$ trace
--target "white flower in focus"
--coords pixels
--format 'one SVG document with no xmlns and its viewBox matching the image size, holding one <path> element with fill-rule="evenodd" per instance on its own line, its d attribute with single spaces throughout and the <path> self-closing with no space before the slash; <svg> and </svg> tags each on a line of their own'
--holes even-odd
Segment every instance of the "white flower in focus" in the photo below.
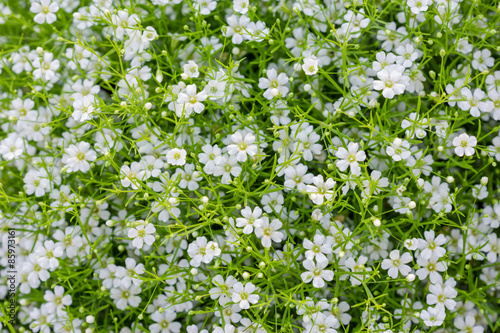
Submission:
<svg viewBox="0 0 500 333">
<path fill-rule="evenodd" d="M 334 275 L 333 271 L 329 270 L 325 270 L 328 264 L 327 260 L 316 263 L 312 260 L 307 259 L 303 261 L 303 265 L 308 271 L 301 274 L 301 279 L 306 283 L 312 281 L 315 288 L 323 288 L 325 284 L 324 280 L 328 281 L 332 281 Z"/>
<path fill-rule="evenodd" d="M 95 161 L 97 157 L 96 152 L 90 148 L 90 144 L 83 141 L 78 143 L 78 145 L 70 145 L 66 150 L 62 158 L 62 163 L 66 165 L 68 172 L 75 172 L 80 171 L 84 173 L 90 171 L 90 166 L 89 162 Z"/>
<path fill-rule="evenodd" d="M 113 299 L 117 309 L 121 310 L 125 310 L 127 306 L 136 307 L 140 304 L 141 300 L 140 296 L 139 296 L 142 290 L 140 287 L 133 286 L 125 287 L 122 285 L 118 288 L 114 288 L 110 290 L 110 297 Z"/>
<path fill-rule="evenodd" d="M 455 147 L 455 152 L 458 156 L 462 157 L 465 153 L 466 156 L 471 156 L 474 154 L 475 150 L 474 148 L 477 144 L 477 140 L 475 136 L 470 136 L 465 133 L 463 133 L 453 139 L 453 144 Z"/>
<path fill-rule="evenodd" d="M 250 304 L 255 304 L 259 301 L 259 296 L 252 293 L 256 290 L 254 283 L 249 282 L 244 285 L 240 282 L 238 282 L 233 285 L 232 301 L 238 304 L 241 309 L 250 309 Z"/>
<path fill-rule="evenodd" d="M 64 308 L 72 304 L 72 299 L 71 295 L 64 295 L 64 288 L 61 286 L 55 286 L 53 293 L 51 290 L 46 290 L 44 295 L 44 299 L 46 302 L 49 312 L 54 313 L 61 317 L 64 316 L 65 312 Z"/>
<path fill-rule="evenodd" d="M 313 75 L 317 73 L 319 69 L 318 64 L 319 64 L 317 60 L 311 57 L 304 58 L 304 64 L 302 65 L 302 69 L 303 69 L 306 75 Z"/>
<path fill-rule="evenodd" d="M 435 308 L 430 307 L 426 310 L 422 310 L 420 317 L 424 322 L 425 324 L 426 325 L 430 327 L 435 326 L 441 326 L 446 316 L 445 311 L 437 308 L 436 307 Z"/>
<path fill-rule="evenodd" d="M 316 259 L 317 262 L 327 261 L 326 255 L 332 253 L 332 244 L 326 241 L 326 237 L 318 232 L 314 237 L 313 242 L 306 238 L 303 243 L 304 248 L 308 251 L 305 252 L 305 257 L 310 260 Z"/>
<path fill-rule="evenodd" d="M 198 66 L 194 61 L 190 60 L 188 63 L 183 66 L 185 78 L 183 76 L 183 79 L 193 78 L 197 78 L 198 77 L 200 73 L 199 72 Z"/>
<path fill-rule="evenodd" d="M 479 117 L 481 114 L 481 112 L 487 113 L 492 111 L 494 107 L 493 102 L 488 100 L 484 101 L 486 96 L 485 92 L 480 89 L 475 89 L 473 94 L 470 89 L 465 87 L 461 89 L 461 94 L 464 101 L 459 101 L 457 104 L 460 109 L 464 111 L 469 111 L 473 117 Z"/>
<path fill-rule="evenodd" d="M 398 277 L 398 272 L 400 272 L 402 276 L 407 276 L 411 270 L 410 266 L 406 265 L 408 263 L 412 261 L 412 257 L 410 253 L 407 252 L 400 256 L 399 250 L 392 250 L 389 255 L 390 259 L 384 259 L 381 265 L 382 269 L 388 270 L 388 275 L 395 279 Z"/>
<path fill-rule="evenodd" d="M 247 154 L 250 156 L 254 156 L 257 152 L 257 147 L 254 143 L 255 141 L 255 137 L 252 133 L 247 133 L 243 139 L 242 133 L 238 131 L 232 135 L 231 134 L 231 139 L 233 143 L 227 146 L 229 156 L 237 154 L 237 160 L 240 162 L 245 162 L 247 159 Z"/>
<path fill-rule="evenodd" d="M 341 160 L 336 160 L 336 165 L 341 171 L 345 171 L 349 167 L 353 175 L 360 175 L 361 169 L 358 163 L 366 160 L 366 155 L 364 151 L 358 151 L 358 144 L 356 143 L 350 142 L 347 149 L 341 147 L 335 152 L 335 156 Z"/>
<path fill-rule="evenodd" d="M 243 234 L 250 234 L 253 232 L 254 228 L 261 227 L 263 222 L 262 215 L 262 209 L 259 207 L 255 207 L 253 211 L 248 206 L 241 210 L 241 214 L 243 217 L 236 218 L 236 227 L 243 227 Z"/>
<path fill-rule="evenodd" d="M 388 66 L 377 73 L 378 80 L 373 81 L 373 86 L 375 90 L 382 90 L 382 94 L 385 98 L 392 99 L 396 95 L 403 94 L 410 79 L 407 76 L 403 75 L 404 67 L 400 66 L 398 67 L 394 67 Z"/>
<path fill-rule="evenodd" d="M 270 100 L 274 99 L 274 97 L 280 96 L 284 98 L 288 94 L 289 90 L 288 85 L 289 79 L 285 73 L 280 73 L 279 76 L 277 70 L 273 68 L 267 71 L 267 78 L 259 78 L 259 82 L 258 87 L 261 89 L 266 89 L 263 95 L 266 98 Z M 272 92 L 276 89 L 275 93 Z M 275 94 L 277 90 L 278 94 Z"/>
<path fill-rule="evenodd" d="M 64 252 L 62 246 L 54 243 L 52 240 L 46 240 L 42 245 L 38 245 L 35 249 L 35 254 L 37 259 L 37 263 L 39 264 L 41 268 L 47 269 L 51 271 L 59 266 L 59 262 L 58 258 L 62 256 Z"/>
<path fill-rule="evenodd" d="M 262 223 L 260 227 L 256 227 L 254 231 L 257 237 L 261 238 L 262 245 L 266 248 L 270 248 L 272 243 L 271 241 L 277 242 L 281 242 L 283 240 L 284 236 L 282 232 L 278 231 L 283 225 L 281 221 L 275 218 L 270 224 L 268 218 L 264 217 Z"/>
<path fill-rule="evenodd" d="M 167 160 L 168 163 L 172 165 L 177 165 L 181 166 L 185 164 L 186 162 L 186 158 L 187 152 L 183 149 L 174 148 L 170 150 L 169 150 L 166 156 Z"/>
<path fill-rule="evenodd" d="M 410 145 L 408 141 L 400 139 L 401 138 L 395 138 L 392 144 L 386 148 L 386 153 L 394 159 L 392 160 L 399 161 L 404 160 L 410 157 L 411 155 Z"/>
<path fill-rule="evenodd" d="M 53 13 L 55 13 L 59 10 L 59 6 L 56 1 L 46 0 L 41 0 L 39 2 L 34 0 L 31 4 L 30 11 L 36 14 L 34 20 L 36 23 L 41 24 L 45 23 L 50 24 L 54 23 L 57 19 L 57 16 Z"/>
<path fill-rule="evenodd" d="M 192 114 L 193 111 L 199 114 L 203 111 L 205 107 L 202 102 L 206 100 L 208 96 L 207 93 L 203 90 L 198 93 L 196 91 L 196 84 L 186 86 L 185 92 L 179 92 L 177 102 L 179 105 L 176 109 L 176 116 L 181 117 L 184 113 L 187 118 Z"/>
<path fill-rule="evenodd" d="M 142 249 L 144 243 L 150 246 L 154 243 L 155 239 L 154 235 L 156 231 L 155 227 L 150 223 L 145 224 L 140 224 L 135 227 L 128 230 L 128 237 L 133 239 L 132 245 L 138 249 Z"/>
<path fill-rule="evenodd" d="M 207 264 L 211 262 L 214 256 L 218 256 L 222 253 L 218 245 L 218 244 L 212 241 L 208 242 L 206 237 L 202 236 L 203 237 L 197 237 L 197 239 L 189 245 L 188 249 L 188 253 L 191 258 L 190 265 L 194 267 L 199 267 L 202 262 Z"/>
<path fill-rule="evenodd" d="M 247 28 L 251 21 L 247 16 L 243 15 L 244 16 L 231 15 L 227 19 L 228 26 L 223 29 L 223 33 L 224 37 L 232 37 L 233 44 L 241 44 L 244 39 L 248 38 L 248 30 Z"/>
<path fill-rule="evenodd" d="M 32 63 L 34 69 L 33 73 L 34 79 L 41 79 L 44 81 L 50 81 L 55 77 L 56 73 L 60 66 L 60 61 L 56 59 L 53 61 L 53 54 L 49 52 L 45 52 L 41 58 L 37 57 Z"/>
<path fill-rule="evenodd" d="M 310 199 L 312 200 L 314 204 L 319 205 L 323 204 L 325 197 L 327 201 L 333 197 L 334 193 L 333 189 L 336 183 L 332 178 L 327 179 L 325 183 L 321 174 L 317 176 L 313 177 L 312 181 L 313 185 L 307 185 L 306 190 L 309 194 Z"/>
</svg>

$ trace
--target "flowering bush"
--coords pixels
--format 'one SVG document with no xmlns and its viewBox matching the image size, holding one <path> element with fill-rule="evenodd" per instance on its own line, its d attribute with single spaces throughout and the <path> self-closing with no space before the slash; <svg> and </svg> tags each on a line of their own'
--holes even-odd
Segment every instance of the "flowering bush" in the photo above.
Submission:
<svg viewBox="0 0 500 333">
<path fill-rule="evenodd" d="M 500 172 L 496 164 L 500 161 L 500 8 L 495 1 L 459 0 L 251 0 L 25 0 L 0 3 L 0 144 L 2 275 L 2 332 L 134 332 L 173 333 L 296 332 L 319 333 L 354 332 L 499 332 L 500 294 Z"/>
</svg>

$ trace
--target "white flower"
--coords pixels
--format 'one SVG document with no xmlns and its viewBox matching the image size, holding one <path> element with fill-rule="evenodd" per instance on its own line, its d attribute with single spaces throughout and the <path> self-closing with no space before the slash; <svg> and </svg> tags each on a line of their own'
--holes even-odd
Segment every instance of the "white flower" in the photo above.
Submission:
<svg viewBox="0 0 500 333">
<path fill-rule="evenodd" d="M 21 136 L 20 138 L 17 133 L 10 133 L 5 139 L 0 142 L 0 153 L 5 160 L 11 160 L 21 156 L 24 150 L 24 141 Z"/>
<path fill-rule="evenodd" d="M 471 156 L 474 154 L 475 150 L 474 148 L 477 144 L 477 140 L 475 136 L 470 136 L 465 133 L 463 133 L 453 139 L 453 144 L 456 148 L 455 147 L 455 152 L 458 156 L 462 157 L 465 153 L 466 156 Z"/>
<path fill-rule="evenodd" d="M 419 239 L 415 238 L 411 238 L 413 239 L 406 239 L 404 242 L 404 246 L 406 249 L 411 250 L 413 251 L 417 249 L 419 244 Z"/>
<path fill-rule="evenodd" d="M 484 50 L 479 50 L 475 52 L 474 51 L 472 63 L 471 64 L 473 68 L 480 71 L 484 71 L 488 69 L 489 68 L 494 66 L 495 60 L 491 55 L 491 51 L 487 49 L 482 49 Z"/>
<path fill-rule="evenodd" d="M 434 308 L 429 307 L 428 310 L 422 310 L 420 317 L 423 320 L 425 324 L 426 325 L 430 327 L 435 326 L 441 326 L 446 316 L 445 311 L 440 309 Z"/>
<path fill-rule="evenodd" d="M 210 100 L 216 100 L 221 98 L 225 96 L 226 82 L 224 81 L 214 80 L 210 80 L 205 87 L 204 90 Z"/>
<path fill-rule="evenodd" d="M 388 270 L 388 275 L 395 279 L 398 277 L 398 272 L 400 272 L 402 276 L 407 276 L 411 270 L 410 266 L 406 265 L 408 263 L 412 261 L 412 257 L 410 253 L 407 252 L 400 256 L 399 250 L 393 250 L 389 255 L 391 259 L 384 259 L 381 265 L 382 269 Z"/>
<path fill-rule="evenodd" d="M 247 0 L 233 0 L 233 7 L 234 11 L 239 13 L 242 14 L 246 14 L 248 11 L 249 5 L 249 1 Z"/>
<path fill-rule="evenodd" d="M 389 186 L 389 181 L 387 177 L 385 177 L 381 178 L 382 173 L 381 172 L 377 170 L 373 170 L 370 174 L 370 178 L 369 179 L 365 179 L 362 183 L 364 187 L 362 193 L 361 193 L 363 197 L 367 197 L 372 195 L 376 195 L 380 193 L 382 189 L 388 186 Z"/>
<path fill-rule="evenodd" d="M 114 288 L 110 290 L 110 295 L 116 305 L 117 309 L 121 310 L 125 310 L 127 306 L 136 307 L 140 304 L 141 300 L 140 296 L 136 296 L 141 293 L 142 289 L 139 287 L 134 286 L 124 287 L 123 285 L 118 288 Z"/>
<path fill-rule="evenodd" d="M 238 282 L 233 285 L 232 301 L 238 304 L 241 309 L 250 309 L 250 304 L 255 304 L 259 301 L 259 296 L 252 293 L 256 290 L 255 285 L 250 282 L 246 283 L 244 287 L 241 282 Z"/>
<path fill-rule="evenodd" d="M 446 237 L 442 234 L 438 235 L 438 237 L 435 237 L 435 232 L 432 230 L 424 232 L 425 240 L 421 239 L 420 238 L 418 247 L 420 248 L 421 252 L 420 254 L 422 258 L 427 259 L 435 258 L 439 258 L 443 257 L 446 253 L 446 249 L 440 246 L 446 243 Z"/>
<path fill-rule="evenodd" d="M 62 256 L 64 252 L 62 246 L 56 244 L 51 240 L 46 240 L 42 245 L 38 245 L 35 249 L 35 253 L 37 258 L 37 262 L 43 269 L 53 270 L 59 266 L 59 262 L 58 258 Z"/>
<path fill-rule="evenodd" d="M 334 193 L 333 189 L 336 183 L 332 178 L 327 179 L 325 183 L 321 174 L 317 176 L 313 177 L 312 181 L 313 185 L 307 185 L 306 190 L 309 194 L 310 199 L 312 200 L 314 204 L 319 205 L 323 204 L 325 197 L 327 201 L 333 197 Z"/>
<path fill-rule="evenodd" d="M 407 138 L 411 139 L 415 136 L 420 139 L 424 138 L 427 134 L 425 130 L 429 126 L 427 125 L 428 121 L 425 117 L 422 118 L 417 118 L 418 116 L 416 112 L 412 112 L 408 117 L 410 119 L 404 119 L 401 124 L 402 129 L 407 129 L 405 132 Z"/>
<path fill-rule="evenodd" d="M 304 324 L 306 330 L 303 332 L 328 333 L 337 333 L 337 329 L 334 329 L 339 327 L 339 321 L 335 316 L 331 314 L 327 315 L 321 312 L 316 312 L 318 313 L 313 314 L 311 319 Z"/>
<path fill-rule="evenodd" d="M 473 94 L 469 88 L 465 87 L 461 89 L 462 98 L 466 101 L 460 101 L 456 104 L 460 107 L 459 108 L 465 111 L 469 110 L 471 115 L 475 117 L 480 117 L 480 111 L 487 113 L 492 111 L 494 107 L 493 101 L 483 101 L 486 95 L 481 89 L 475 89 Z"/>
<path fill-rule="evenodd" d="M 117 39 L 122 40 L 125 33 L 130 34 L 134 33 L 138 30 L 133 29 L 134 26 L 140 22 L 138 15 L 136 14 L 129 15 L 128 11 L 123 10 L 119 10 L 116 15 L 112 15 L 112 22 L 116 27 L 115 31 Z"/>
<path fill-rule="evenodd" d="M 279 230 L 283 225 L 281 221 L 275 218 L 270 224 L 268 218 L 264 216 L 261 226 L 255 228 L 255 233 L 257 237 L 261 238 L 261 242 L 264 247 L 269 248 L 271 247 L 271 240 L 275 242 L 280 242 L 283 240 L 284 236 Z"/>
<path fill-rule="evenodd" d="M 427 304 L 432 305 L 436 304 L 436 308 L 440 309 L 445 312 L 445 307 L 452 312 L 455 308 L 457 302 L 453 300 L 459 293 L 452 287 L 446 284 L 439 283 L 429 285 L 429 294 L 427 294 Z"/>
<path fill-rule="evenodd" d="M 470 314 L 466 314 L 465 317 L 461 315 L 457 315 L 454 319 L 454 325 L 459 331 L 456 333 L 482 333 L 485 331 L 484 330 L 483 326 L 479 325 L 476 326 L 476 321 L 474 316 Z"/>
<path fill-rule="evenodd" d="M 396 95 L 402 94 L 405 90 L 409 80 L 407 76 L 403 75 L 404 68 L 402 66 L 396 67 L 392 67 L 390 66 L 383 69 L 377 73 L 377 76 L 380 80 L 373 81 L 373 86 L 375 90 L 382 90 L 382 94 L 385 98 L 392 99 Z"/>
<path fill-rule="evenodd" d="M 486 245 L 483 249 L 486 254 L 487 258 L 489 262 L 495 263 L 500 255 L 500 238 L 495 234 L 493 233 L 488 236 L 488 242 Z"/>
<path fill-rule="evenodd" d="M 248 30 L 247 28 L 251 21 L 247 16 L 243 16 L 231 15 L 227 19 L 228 26 L 223 29 L 223 35 L 226 37 L 231 37 L 232 35 L 232 40 L 233 44 L 240 44 L 243 42 L 244 38 L 248 38 Z"/>
<path fill-rule="evenodd" d="M 316 259 L 316 262 L 327 261 L 325 254 L 332 254 L 332 244 L 328 243 L 324 235 L 318 233 L 314 237 L 313 242 L 306 238 L 303 243 L 304 248 L 307 250 L 305 253 L 306 258 L 310 260 Z"/>
<path fill-rule="evenodd" d="M 188 249 L 188 253 L 191 258 L 190 265 L 197 267 L 202 263 L 200 262 L 206 263 L 210 263 L 214 256 L 220 255 L 221 251 L 218 247 L 217 243 L 212 241 L 208 242 L 206 237 L 202 236 L 203 237 L 197 237 L 197 239 L 189 245 Z"/>
<path fill-rule="evenodd" d="M 151 26 L 147 26 L 143 33 L 142 38 L 143 42 L 148 41 L 153 41 L 159 37 L 155 29 Z"/>
<path fill-rule="evenodd" d="M 308 271 L 301 274 L 301 278 L 306 284 L 313 280 L 313 286 L 316 288 L 323 288 L 325 284 L 324 280 L 328 281 L 332 281 L 334 275 L 333 271 L 324 269 L 328 265 L 328 261 L 326 260 L 316 263 L 312 260 L 307 259 L 303 261 L 303 265 Z"/>
<path fill-rule="evenodd" d="M 180 332 L 182 325 L 178 322 L 174 321 L 177 315 L 176 312 L 171 309 L 167 309 L 161 313 L 159 311 L 155 311 L 151 316 L 151 319 L 156 323 L 149 326 L 149 333 L 176 333 Z"/>
<path fill-rule="evenodd" d="M 228 184 L 231 179 L 231 176 L 238 177 L 243 169 L 238 165 L 238 162 L 236 156 L 227 157 L 227 155 L 221 157 L 218 163 L 213 172 L 214 176 L 221 176 L 221 184 Z"/>
<path fill-rule="evenodd" d="M 60 64 L 59 60 L 53 60 L 53 54 L 49 52 L 45 52 L 42 58 L 36 58 L 32 63 L 34 69 L 33 73 L 34 79 L 41 79 L 45 81 L 49 81 L 53 79 L 56 75 L 55 71 L 59 68 Z"/>
<path fill-rule="evenodd" d="M 50 190 L 50 182 L 46 175 L 45 171 L 30 170 L 32 171 L 27 172 L 23 180 L 25 184 L 24 187 L 27 195 L 35 194 L 35 196 L 39 197 L 45 195 L 46 192 Z"/>
<path fill-rule="evenodd" d="M 55 22 L 58 17 L 54 14 L 59 10 L 59 6 L 56 1 L 46 0 L 41 0 L 38 2 L 32 2 L 31 4 L 30 11 L 36 14 L 34 18 L 34 21 L 39 24 L 48 23 L 46 24 L 51 24 Z"/>
<path fill-rule="evenodd" d="M 186 158 L 187 152 L 183 149 L 174 148 L 170 150 L 169 150 L 166 156 L 167 160 L 168 163 L 172 165 L 177 165 L 181 166 L 185 164 L 186 162 Z"/>
<path fill-rule="evenodd" d="M 145 173 L 146 178 L 154 177 L 158 177 L 161 173 L 161 169 L 163 168 L 164 164 L 163 160 L 154 156 L 150 155 L 148 155 L 143 157 L 142 162 Z"/>
<path fill-rule="evenodd" d="M 212 280 L 215 287 L 210 289 L 209 292 L 211 299 L 219 299 L 219 304 L 224 305 L 231 300 L 231 295 L 232 289 L 234 285 L 238 281 L 232 276 L 228 276 L 225 281 L 221 275 L 216 275 Z"/>
<path fill-rule="evenodd" d="M 372 63 L 372 67 L 376 72 L 380 72 L 383 69 L 387 67 L 395 64 L 397 58 L 394 54 L 390 52 L 387 55 L 384 51 L 380 51 L 376 53 L 376 59 L 377 60 Z"/>
<path fill-rule="evenodd" d="M 198 77 L 200 73 L 199 74 L 198 66 L 194 61 L 190 60 L 188 63 L 183 66 L 185 76 L 187 77 L 183 78 L 184 79 L 193 78 L 197 78 Z"/>
<path fill-rule="evenodd" d="M 398 55 L 396 59 L 397 64 L 407 68 L 411 67 L 419 56 L 417 51 L 416 51 L 414 46 L 410 43 L 409 43 L 405 45 L 401 45 L 396 48 L 396 52 Z"/>
<path fill-rule="evenodd" d="M 66 150 L 66 154 L 63 155 L 62 159 L 62 163 L 66 165 L 68 172 L 75 172 L 80 171 L 84 173 L 90 171 L 90 166 L 89 162 L 95 161 L 97 157 L 96 152 L 90 148 L 90 144 L 83 141 L 78 143 L 78 145 L 70 145 Z"/>
<path fill-rule="evenodd" d="M 46 302 L 49 312 L 58 314 L 56 316 L 64 316 L 65 310 L 64 312 L 64 307 L 72 304 L 72 297 L 69 295 L 64 295 L 64 288 L 61 286 L 55 286 L 54 292 L 49 290 L 45 291 L 44 298 Z"/>
<path fill-rule="evenodd" d="M 261 227 L 263 222 L 262 215 L 262 209 L 259 207 L 255 207 L 253 211 L 248 206 L 241 210 L 242 217 L 236 218 L 236 227 L 243 227 L 243 234 L 250 234 L 253 232 L 254 228 Z"/>
<path fill-rule="evenodd" d="M 427 11 L 428 7 L 429 4 L 432 3 L 432 0 L 408 0 L 406 5 L 410 7 L 412 13 L 416 15 L 420 13 L 421 12 Z"/>
<path fill-rule="evenodd" d="M 436 283 L 442 279 L 442 278 L 439 272 L 443 272 L 446 271 L 446 265 L 442 262 L 438 262 L 438 258 L 432 257 L 429 259 L 425 259 L 422 257 L 417 257 L 417 263 L 421 268 L 416 271 L 416 275 L 417 275 L 421 281 L 429 276 L 431 283 Z"/>
<path fill-rule="evenodd" d="M 205 106 L 201 102 L 205 101 L 208 96 L 206 92 L 203 90 L 198 93 L 196 91 L 196 84 L 186 86 L 185 92 L 179 92 L 177 102 L 180 106 L 176 108 L 176 116 L 181 117 L 184 113 L 187 118 L 192 114 L 193 111 L 199 114 L 204 110 Z"/>
<path fill-rule="evenodd" d="M 77 121 L 82 122 L 91 119 L 90 115 L 94 112 L 94 107 L 92 97 L 86 96 L 83 97 L 83 98 L 75 100 L 73 104 L 74 110 L 72 114 L 72 117 Z"/>
<path fill-rule="evenodd" d="M 302 68 L 304 71 L 306 75 L 313 75 L 317 73 L 319 69 L 318 64 L 318 60 L 312 57 L 308 57 L 303 59 L 304 63 L 302 66 Z"/>
<path fill-rule="evenodd" d="M 465 38 L 460 38 L 457 42 L 457 51 L 463 53 L 461 54 L 468 55 L 473 49 L 473 45 L 470 44 L 467 37 L 463 37 Z"/>
<path fill-rule="evenodd" d="M 263 95 L 266 99 L 272 100 L 276 96 L 286 97 L 290 89 L 287 86 L 289 79 L 285 73 L 280 73 L 278 76 L 276 69 L 272 68 L 267 71 L 267 78 L 259 78 L 259 82 L 258 87 L 261 89 L 266 89 Z M 278 94 L 273 94 L 273 90 L 277 90 Z"/>
<path fill-rule="evenodd" d="M 142 166 L 140 162 L 132 162 L 130 166 L 126 165 L 123 165 L 120 170 L 121 176 L 121 184 L 125 187 L 131 186 L 134 190 L 140 187 L 138 180 L 143 180 L 145 173 Z"/>
<path fill-rule="evenodd" d="M 177 169 L 175 175 L 174 173 L 173 179 L 177 179 L 177 175 L 180 175 L 180 180 L 178 186 L 183 189 L 187 187 L 191 192 L 199 188 L 198 182 L 203 178 L 198 171 L 195 171 L 195 166 L 192 164 L 186 164 L 183 170 L 179 168 Z"/>
<path fill-rule="evenodd" d="M 298 165 L 288 167 L 284 170 L 285 176 L 285 180 L 284 185 L 286 189 L 285 190 L 296 188 L 300 191 L 306 190 L 306 184 L 310 184 L 313 180 L 313 176 L 311 173 L 307 173 L 308 169 L 306 165 L 300 164 L 296 164 Z"/>
<path fill-rule="evenodd" d="M 124 287 L 129 288 L 133 284 L 138 287 L 143 281 L 137 276 L 144 272 L 144 265 L 141 263 L 137 264 L 133 258 L 127 258 L 125 261 L 125 268 L 121 267 L 119 270 L 119 274 L 121 275 L 121 281 L 120 285 Z"/>
<path fill-rule="evenodd" d="M 150 223 L 145 224 L 140 224 L 135 227 L 128 230 L 128 237 L 133 239 L 132 245 L 138 249 L 142 249 L 144 243 L 150 246 L 154 243 L 155 239 L 154 235 L 156 231 L 155 227 Z"/>
<path fill-rule="evenodd" d="M 341 160 L 336 160 L 336 164 L 340 171 L 345 171 L 349 166 L 353 175 L 358 175 L 362 172 L 358 162 L 364 161 L 366 159 L 366 155 L 364 151 L 358 151 L 358 144 L 351 142 L 348 145 L 348 149 L 341 147 L 335 152 L 335 156 Z"/>
<path fill-rule="evenodd" d="M 393 158 L 393 160 L 398 161 L 404 160 L 411 156 L 411 154 L 410 145 L 408 141 L 400 139 L 401 138 L 395 138 L 392 144 L 386 148 L 386 150 L 387 154 Z"/>
<path fill-rule="evenodd" d="M 217 5 L 217 1 L 211 0 L 196 0 L 193 4 L 193 6 L 195 10 L 199 10 L 201 15 L 208 15 L 215 9 Z"/>
<path fill-rule="evenodd" d="M 223 327 L 225 328 L 219 327 L 215 327 L 212 332 L 213 333 L 235 333 L 236 327 L 230 324 L 227 324 Z M 208 331 L 204 329 L 205 333 L 208 333 Z M 202 333 L 203 333 L 203 331 L 199 332 Z"/>
<path fill-rule="evenodd" d="M 219 164 L 221 159 L 222 159 L 221 154 L 221 149 L 216 145 L 213 146 L 209 144 L 205 144 L 202 148 L 203 153 L 198 153 L 198 158 L 200 163 L 204 164 L 203 171 L 208 174 L 213 174 L 217 165 Z"/>
<path fill-rule="evenodd" d="M 366 276 L 366 272 L 371 271 L 371 268 L 365 266 L 368 259 L 366 256 L 361 255 L 356 261 L 353 257 L 346 258 L 345 265 L 353 274 L 350 275 L 350 281 L 353 286 L 358 285 L 362 283 Z M 346 279 L 348 275 L 344 275 Z"/>
<path fill-rule="evenodd" d="M 231 134 L 231 139 L 233 143 L 227 146 L 229 156 L 237 154 L 237 160 L 240 162 L 245 162 L 247 159 L 247 154 L 250 156 L 254 156 L 257 152 L 257 147 L 254 143 L 255 141 L 255 137 L 252 133 L 247 133 L 243 139 L 242 133 L 238 131 L 232 135 Z"/>
</svg>

